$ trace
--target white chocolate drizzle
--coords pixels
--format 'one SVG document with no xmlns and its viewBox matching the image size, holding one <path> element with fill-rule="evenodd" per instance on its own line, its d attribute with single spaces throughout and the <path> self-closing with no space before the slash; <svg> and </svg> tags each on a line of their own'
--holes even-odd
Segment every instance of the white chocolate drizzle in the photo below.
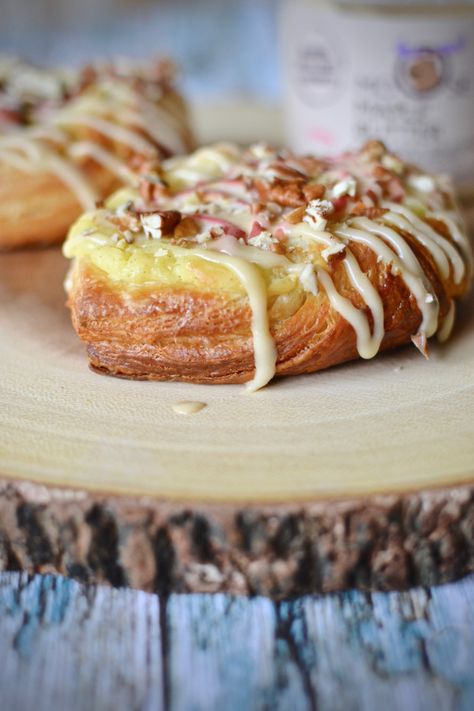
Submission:
<svg viewBox="0 0 474 711">
<path fill-rule="evenodd" d="M 331 305 L 353 328 L 356 334 L 358 352 L 361 357 L 367 359 L 374 357 L 378 350 L 378 345 L 376 345 L 376 339 L 371 335 L 367 316 L 361 310 L 356 308 L 349 299 L 341 295 L 337 290 L 329 273 L 320 268 L 317 273 L 320 282 L 325 290 Z"/>
<path fill-rule="evenodd" d="M 247 293 L 252 314 L 251 325 L 254 353 L 255 367 L 255 374 L 253 379 L 246 384 L 246 389 L 251 392 L 258 390 L 268 383 L 275 375 L 277 351 L 270 330 L 267 309 L 267 290 L 265 281 L 258 267 L 241 257 L 232 256 L 211 250 L 193 249 L 190 255 L 199 257 L 207 261 L 223 264 L 233 271 L 244 287 Z"/>
<path fill-rule="evenodd" d="M 452 210 L 447 210 L 428 213 L 428 217 L 431 217 L 444 223 L 448 229 L 453 239 L 460 248 L 465 259 L 468 265 L 469 273 L 471 275 L 473 268 L 473 256 L 465 226 L 460 214 Z"/>
<path fill-rule="evenodd" d="M 370 358 L 376 355 L 380 347 L 384 334 L 384 310 L 382 300 L 378 292 L 364 272 L 360 268 L 359 264 L 350 250 L 347 250 L 343 263 L 346 270 L 353 285 L 369 308 L 372 314 L 373 322 L 373 333 L 370 335 L 369 323 L 366 315 L 364 314 L 367 324 L 363 329 L 356 328 L 359 353 L 365 358 Z"/>
<path fill-rule="evenodd" d="M 434 246 L 439 248 L 452 265 L 455 283 L 460 283 L 465 275 L 466 269 L 463 260 L 455 246 L 447 239 L 422 220 L 411 210 L 406 206 L 386 201 L 382 201 L 381 206 L 390 210 L 388 214 L 384 215 L 384 219 L 388 221 L 393 221 L 393 212 L 404 218 L 406 225 L 401 229 L 405 229 L 411 234 L 432 253 L 433 257 L 437 260 L 438 251 L 434 250 Z M 446 278 L 449 274 L 444 266 L 442 273 Z"/>
<path fill-rule="evenodd" d="M 120 160 L 113 154 L 104 148 L 90 141 L 81 141 L 70 145 L 69 153 L 73 158 L 78 159 L 85 157 L 89 157 L 99 163 L 123 182 L 134 187 L 137 183 L 137 175 L 131 170 Z"/>
<path fill-rule="evenodd" d="M 448 312 L 437 334 L 437 338 L 440 343 L 443 343 L 448 340 L 451 334 L 454 325 L 455 313 L 455 302 L 451 301 Z"/>
<path fill-rule="evenodd" d="M 112 121 L 95 116 L 85 115 L 74 112 L 58 116 L 53 122 L 59 126 L 84 126 L 98 132 L 113 141 L 127 146 L 138 153 L 145 154 L 154 154 L 154 145 L 148 141 L 134 131 L 117 124 Z"/>
<path fill-rule="evenodd" d="M 419 309 L 422 315 L 422 321 L 419 330 L 429 336 L 433 335 L 437 328 L 438 324 L 439 304 L 435 294 L 428 283 L 424 271 L 410 248 L 401 235 L 392 230 L 388 234 L 384 226 L 365 218 L 356 218 L 350 223 L 363 227 L 362 230 L 351 227 L 341 227 L 335 230 L 337 236 L 367 245 L 385 265 L 391 265 L 393 270 L 401 276 L 415 298 Z M 381 239 L 377 235 L 379 234 L 390 241 L 390 245 L 396 250 L 397 254 Z"/>
</svg>

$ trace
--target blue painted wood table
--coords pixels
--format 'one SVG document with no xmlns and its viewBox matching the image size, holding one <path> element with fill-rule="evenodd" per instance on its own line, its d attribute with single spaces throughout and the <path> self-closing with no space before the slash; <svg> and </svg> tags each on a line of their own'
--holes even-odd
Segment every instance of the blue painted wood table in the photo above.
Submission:
<svg viewBox="0 0 474 711">
<path fill-rule="evenodd" d="M 56 711 L 132 710 L 219 711 L 247 709 L 343 711 L 391 711 L 395 709 L 433 711 L 471 711 L 474 707 L 474 575 L 454 584 L 426 589 L 419 588 L 403 593 L 373 593 L 349 592 L 325 596 L 308 596 L 277 604 L 264 597 L 245 598 L 222 595 L 174 595 L 164 598 L 141 592 L 82 585 L 62 577 L 1 573 L 0 578 L 0 708 L 4 711 Z"/>
</svg>

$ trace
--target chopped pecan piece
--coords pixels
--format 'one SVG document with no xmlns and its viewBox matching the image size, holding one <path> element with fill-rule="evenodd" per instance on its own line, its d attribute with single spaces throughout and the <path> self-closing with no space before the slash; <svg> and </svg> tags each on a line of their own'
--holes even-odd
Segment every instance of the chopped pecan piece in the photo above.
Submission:
<svg viewBox="0 0 474 711">
<path fill-rule="evenodd" d="M 326 190 L 325 186 L 321 184 L 308 184 L 303 187 L 303 193 L 305 197 L 308 202 L 314 199 L 320 199 L 324 197 Z"/>
<path fill-rule="evenodd" d="M 157 180 L 158 181 L 151 180 L 149 176 L 144 176 L 140 179 L 139 186 L 139 193 L 145 204 L 154 203 L 159 203 L 160 199 L 168 197 L 170 194 L 168 189 L 161 181 Z"/>
<path fill-rule="evenodd" d="M 295 161 L 302 171 L 308 176 L 315 177 L 321 173 L 326 167 L 326 163 L 320 159 L 315 158 L 310 156 L 299 158 Z"/>
<path fill-rule="evenodd" d="M 139 191 L 142 198 L 146 203 L 159 202 L 160 198 L 169 197 L 169 191 L 165 183 L 162 178 L 162 171 L 160 161 L 156 159 L 146 159 L 136 156 L 132 161 L 131 166 L 139 175 Z"/>
<path fill-rule="evenodd" d="M 275 180 L 270 184 L 260 180 L 255 180 L 254 185 L 258 192 L 261 199 L 265 202 L 274 202 L 280 205 L 291 207 L 298 207 L 307 204 L 300 185 L 294 182 L 290 182 Z"/>
<path fill-rule="evenodd" d="M 370 140 L 364 145 L 360 151 L 360 155 L 367 159 L 369 161 L 379 161 L 386 152 L 386 148 L 384 144 L 380 141 L 376 140 Z"/>
<path fill-rule="evenodd" d="M 376 179 L 381 182 L 386 182 L 392 179 L 393 175 L 391 171 L 381 165 L 376 165 L 373 169 L 373 174 Z"/>
<path fill-rule="evenodd" d="M 277 179 L 282 180 L 289 180 L 293 182 L 306 182 L 307 176 L 302 172 L 293 167 L 287 165 L 283 162 L 274 162 L 269 165 L 267 170 L 271 171 L 276 174 Z"/>
<path fill-rule="evenodd" d="M 305 212 L 305 206 L 302 206 L 295 209 L 286 215 L 286 221 L 292 224 L 297 224 L 302 222 Z"/>
<path fill-rule="evenodd" d="M 183 218 L 175 228 L 174 233 L 174 237 L 178 239 L 184 238 L 191 237 L 195 236 L 199 231 L 199 226 L 197 222 L 191 217 L 188 216 Z"/>
<path fill-rule="evenodd" d="M 353 206 L 351 210 L 351 214 L 355 216 L 365 216 L 371 219 L 375 219 L 380 217 L 385 214 L 387 210 L 383 208 L 375 206 L 366 206 L 361 200 Z"/>
<path fill-rule="evenodd" d="M 152 211 L 143 211 L 139 213 L 140 217 L 144 218 L 141 223 L 145 222 L 147 217 L 155 217 L 160 219 L 155 221 L 160 224 L 154 225 L 152 226 L 156 229 L 159 227 L 162 236 L 168 235 L 172 234 L 175 228 L 181 221 L 181 212 L 174 210 L 156 210 Z"/>
</svg>

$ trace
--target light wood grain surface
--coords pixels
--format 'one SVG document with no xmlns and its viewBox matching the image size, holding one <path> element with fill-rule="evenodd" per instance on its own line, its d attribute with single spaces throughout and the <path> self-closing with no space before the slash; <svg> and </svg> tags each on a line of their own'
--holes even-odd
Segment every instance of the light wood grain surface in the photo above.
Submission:
<svg viewBox="0 0 474 711">
<path fill-rule="evenodd" d="M 323 597 L 307 597 L 276 604 L 265 598 L 234 598 L 222 595 L 173 595 L 168 599 L 133 591 L 119 591 L 98 587 L 85 587 L 64 578 L 0 574 L 0 670 L 1 708 L 10 711 L 51 711 L 56 708 L 71 711 L 251 711 L 381 711 L 470 711 L 474 705 L 474 578 L 428 591 L 418 588 L 405 593 L 367 595 L 353 592 Z"/>
<path fill-rule="evenodd" d="M 283 379 L 255 394 L 245 394 L 240 386 L 205 386 L 169 383 L 134 382 L 95 375 L 88 369 L 85 353 L 69 322 L 62 285 L 67 266 L 58 250 L 0 255 L 0 360 L 2 375 L 0 382 L 0 470 L 2 475 L 61 486 L 190 500 L 281 501 L 407 490 L 472 481 L 474 473 L 474 300 L 462 304 L 454 336 L 446 346 L 433 345 L 429 363 L 412 346 L 367 361 L 358 361 L 314 375 Z M 173 412 L 173 404 L 182 400 L 204 401 L 208 407 L 193 416 L 183 416 Z"/>
<path fill-rule="evenodd" d="M 208 386 L 134 382 L 98 376 L 88 370 L 84 349 L 73 332 L 64 303 L 63 281 L 68 266 L 58 250 L 0 254 L 0 475 L 53 485 L 191 501 L 281 502 L 412 490 L 474 482 L 474 294 L 460 308 L 453 339 L 443 347 L 433 344 L 429 363 L 412 346 L 365 361 L 361 360 L 313 375 L 282 379 L 254 395 L 244 394 L 240 386 Z M 278 143 L 283 134 L 282 115 L 274 106 L 241 103 L 194 107 L 194 121 L 200 142 L 218 139 L 252 141 L 263 135 Z M 173 404 L 186 399 L 207 402 L 206 408 L 188 418 L 173 411 Z M 474 209 L 467 217 L 474 225 Z"/>
</svg>

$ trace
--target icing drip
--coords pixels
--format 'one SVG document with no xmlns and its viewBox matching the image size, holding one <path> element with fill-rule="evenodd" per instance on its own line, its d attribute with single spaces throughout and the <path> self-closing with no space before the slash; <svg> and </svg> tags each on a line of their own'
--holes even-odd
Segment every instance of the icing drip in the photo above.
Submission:
<svg viewBox="0 0 474 711">
<path fill-rule="evenodd" d="M 432 227 L 422 220 L 411 210 L 405 206 L 393 202 L 382 201 L 381 205 L 391 211 L 399 214 L 409 223 L 410 227 L 408 231 L 430 250 L 434 258 L 433 245 L 439 247 L 445 254 L 452 266 L 454 275 L 454 279 L 456 283 L 460 283 L 464 277 L 466 269 L 463 261 L 455 246 L 447 239 L 434 230 Z M 444 276 L 449 276 L 445 272 Z M 387 214 L 384 218 L 387 219 Z"/>
<path fill-rule="evenodd" d="M 223 264 L 235 273 L 247 292 L 252 314 L 251 326 L 254 350 L 255 368 L 254 378 L 246 384 L 246 390 L 253 392 L 261 388 L 271 380 L 275 373 L 277 355 L 275 345 L 270 331 L 267 310 L 267 290 L 265 281 L 258 267 L 243 258 L 203 249 L 193 249 L 191 254 L 210 262 Z"/>
<path fill-rule="evenodd" d="M 338 292 L 330 275 L 324 269 L 318 269 L 317 274 L 319 280 L 325 290 L 331 305 L 353 328 L 356 334 L 357 342 L 357 349 L 360 356 L 366 359 L 370 359 L 377 353 L 378 347 L 376 340 L 371 334 L 367 317 L 363 312 L 355 307 L 349 299 L 343 296 Z"/>
<path fill-rule="evenodd" d="M 184 415 L 188 415 L 195 414 L 205 408 L 206 404 L 202 402 L 194 401 L 181 401 L 172 405 L 172 410 L 178 414 Z"/>
<path fill-rule="evenodd" d="M 81 174 L 72 164 L 58 155 L 51 152 L 47 158 L 46 165 L 63 183 L 69 187 L 84 210 L 90 210 L 94 208 L 98 198 L 98 196 Z"/>
<path fill-rule="evenodd" d="M 442 343 L 449 339 L 454 325 L 455 313 L 455 305 L 454 301 L 451 301 L 448 312 L 442 325 L 437 334 L 438 342 Z"/>
<path fill-rule="evenodd" d="M 365 244 L 380 258 L 382 262 L 393 267 L 394 271 L 400 275 L 403 279 L 415 298 L 419 309 L 422 315 L 422 322 L 418 331 L 425 333 L 429 337 L 435 333 L 438 325 L 439 305 L 436 295 L 431 287 L 421 266 L 411 249 L 402 236 L 385 226 L 365 218 L 356 218 L 351 223 L 363 228 L 363 230 L 354 229 L 350 227 L 337 229 L 336 233 L 344 238 Z M 379 235 L 389 242 L 390 247 L 381 239 L 376 235 Z"/>
<path fill-rule="evenodd" d="M 469 268 L 469 274 L 471 274 L 473 270 L 473 256 L 466 230 L 460 215 L 454 211 L 438 211 L 427 215 L 444 223 L 448 229 L 453 239 L 460 248 Z"/>
<path fill-rule="evenodd" d="M 372 335 L 370 335 L 370 331 L 368 319 L 364 314 L 366 321 L 366 326 L 357 333 L 358 350 L 361 356 L 365 358 L 370 358 L 376 355 L 378 351 L 384 335 L 384 310 L 382 301 L 378 292 L 364 272 L 360 268 L 358 263 L 353 254 L 347 249 L 347 255 L 343 261 L 344 266 L 353 285 L 369 308 L 372 314 L 374 326 Z"/>
</svg>

